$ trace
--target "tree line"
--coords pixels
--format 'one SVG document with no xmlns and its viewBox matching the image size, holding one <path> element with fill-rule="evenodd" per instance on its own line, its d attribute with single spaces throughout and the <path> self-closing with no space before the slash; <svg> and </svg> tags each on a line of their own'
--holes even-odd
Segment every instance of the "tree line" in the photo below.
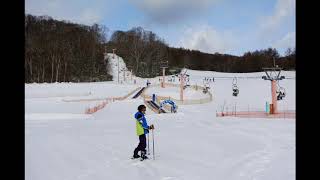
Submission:
<svg viewBox="0 0 320 180">
<path fill-rule="evenodd" d="M 107 72 L 106 62 L 104 61 L 103 54 L 104 49 L 103 45 L 106 41 L 105 34 L 105 28 L 95 24 L 91 26 L 76 24 L 69 22 L 53 20 L 51 17 L 45 16 L 39 16 L 25 15 L 25 83 L 39 82 L 71 82 L 94 81 L 99 81 L 110 80 L 111 76 Z"/>
<path fill-rule="evenodd" d="M 269 67 L 273 66 L 274 62 L 285 70 L 295 70 L 295 49 L 288 49 L 285 55 L 281 57 L 275 48 L 271 48 L 244 53 L 242 56 L 236 56 L 216 53 L 214 54 L 205 53 L 195 50 L 169 47 L 164 40 L 151 31 L 147 31 L 140 27 L 135 27 L 127 31 L 114 31 L 108 40 L 106 34 L 107 28 L 96 24 L 89 26 L 63 21 L 58 21 L 46 16 L 41 16 L 25 15 L 25 83 L 40 82 L 77 82 L 104 81 L 111 80 L 112 76 L 108 72 L 108 59 L 104 59 L 104 53 L 106 49 L 110 54 L 114 48 L 116 53 L 123 58 L 129 70 L 132 70 L 135 75 L 141 77 L 154 77 L 162 74 L 161 67 L 168 63 L 169 71 L 166 72 L 177 73 L 182 68 L 186 68 L 198 70 L 206 70 L 224 72 L 254 72 L 261 71 L 263 67 Z"/>
<path fill-rule="evenodd" d="M 275 48 L 269 48 L 245 53 L 241 56 L 234 56 L 232 55 L 215 53 L 215 54 L 204 53 L 197 50 L 192 50 L 181 48 L 177 48 L 169 47 L 164 41 L 151 31 L 147 31 L 140 27 L 135 27 L 128 31 L 115 31 L 112 35 L 110 39 L 106 44 L 106 48 L 111 52 L 112 49 L 116 49 L 116 53 L 123 58 L 130 70 L 133 70 L 134 74 L 141 77 L 154 77 L 161 74 L 161 68 L 164 62 L 168 62 L 170 73 L 176 73 L 183 68 L 187 68 L 197 70 L 201 70 L 236 73 L 255 72 L 262 71 L 262 68 L 267 67 L 273 67 L 275 64 L 281 67 L 285 70 L 295 70 L 295 49 L 288 48 L 284 56 L 281 57 Z"/>
<path fill-rule="evenodd" d="M 225 72 L 236 73 L 257 72 L 262 71 L 262 68 L 267 67 L 272 67 L 275 65 L 277 65 L 285 70 L 295 70 L 295 49 L 288 48 L 285 54 L 285 56 L 281 57 L 276 49 L 272 48 L 263 49 L 245 53 L 241 56 L 234 56 L 226 54 L 221 54 L 217 53 L 213 54 L 203 53 L 199 51 L 192 50 L 180 48 L 169 48 L 169 60 L 171 67 L 176 67 L 181 68 L 186 67 L 191 69 L 200 70 L 212 71 Z"/>
</svg>

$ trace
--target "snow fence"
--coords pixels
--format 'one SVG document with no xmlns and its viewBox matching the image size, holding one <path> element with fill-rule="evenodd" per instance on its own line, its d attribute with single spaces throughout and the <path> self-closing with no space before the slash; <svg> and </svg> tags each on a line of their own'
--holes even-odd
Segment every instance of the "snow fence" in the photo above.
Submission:
<svg viewBox="0 0 320 180">
<path fill-rule="evenodd" d="M 139 87 L 135 89 L 128 94 L 122 97 L 114 97 L 106 98 L 101 102 L 100 102 L 97 104 L 91 104 L 90 103 L 89 108 L 86 108 L 85 113 L 86 114 L 92 114 L 102 109 L 108 104 L 117 100 L 123 100 L 129 97 L 130 96 L 135 92 L 141 88 L 142 87 Z"/>
</svg>

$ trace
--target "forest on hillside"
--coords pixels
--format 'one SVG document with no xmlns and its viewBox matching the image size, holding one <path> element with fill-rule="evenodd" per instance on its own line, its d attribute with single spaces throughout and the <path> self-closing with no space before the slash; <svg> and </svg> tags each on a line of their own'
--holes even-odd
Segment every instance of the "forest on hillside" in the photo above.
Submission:
<svg viewBox="0 0 320 180">
<path fill-rule="evenodd" d="M 96 24 L 92 26 L 81 25 L 68 22 L 60 21 L 55 20 L 47 16 L 39 16 L 25 15 L 25 82 L 29 83 L 34 82 L 71 82 L 94 81 L 103 81 L 110 80 L 111 76 L 108 74 L 103 56 L 104 47 L 103 45 L 106 41 L 103 27 Z"/>
<path fill-rule="evenodd" d="M 257 50 L 253 52 L 245 52 L 242 57 L 225 54 L 221 54 L 217 53 L 213 54 L 204 53 L 197 50 L 192 50 L 181 48 L 177 48 L 169 47 L 164 41 L 151 31 L 147 31 L 140 27 L 134 28 L 128 31 L 115 31 L 112 35 L 110 39 L 106 44 L 106 48 L 110 50 L 115 49 L 117 54 L 123 58 L 136 75 L 143 77 L 152 77 L 159 75 L 161 66 L 166 62 L 168 62 L 168 66 L 171 70 L 184 68 L 185 67 L 190 69 L 225 72 L 238 72 L 242 73 L 247 72 L 261 72 L 263 67 L 271 67 L 275 64 L 281 67 L 285 70 L 295 70 L 295 50 L 288 48 L 284 57 L 281 57 L 276 49 L 272 48 Z"/>
<path fill-rule="evenodd" d="M 116 54 L 123 58 L 129 70 L 132 70 L 135 75 L 141 77 L 154 77 L 161 74 L 161 67 L 167 65 L 170 73 L 177 73 L 180 69 L 185 67 L 190 69 L 199 70 L 207 70 L 223 72 L 256 72 L 261 71 L 263 67 L 269 67 L 273 66 L 274 62 L 285 70 L 295 70 L 296 49 L 287 49 L 285 56 L 280 56 L 277 50 L 273 48 L 263 49 L 245 53 L 241 56 L 236 56 L 216 53 L 212 54 L 181 48 L 174 48 L 166 44 L 164 40 L 157 36 L 154 32 L 145 30 L 140 27 L 135 27 L 127 31 L 115 31 L 111 34 L 109 39 L 107 39 L 107 28 L 97 24 L 90 26 L 55 20 L 48 16 L 41 16 L 25 15 L 25 83 L 42 82 L 81 82 L 104 81 L 111 80 L 112 76 L 108 72 L 108 59 L 104 59 L 104 52 L 112 53 L 114 48 Z"/>
</svg>

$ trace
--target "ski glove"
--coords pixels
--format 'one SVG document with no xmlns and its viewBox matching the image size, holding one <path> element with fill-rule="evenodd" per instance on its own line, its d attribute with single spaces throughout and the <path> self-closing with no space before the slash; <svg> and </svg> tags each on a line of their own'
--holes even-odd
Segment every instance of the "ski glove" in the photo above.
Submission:
<svg viewBox="0 0 320 180">
<path fill-rule="evenodd" d="M 149 129 L 154 129 L 154 125 L 153 124 L 149 126 Z"/>
</svg>

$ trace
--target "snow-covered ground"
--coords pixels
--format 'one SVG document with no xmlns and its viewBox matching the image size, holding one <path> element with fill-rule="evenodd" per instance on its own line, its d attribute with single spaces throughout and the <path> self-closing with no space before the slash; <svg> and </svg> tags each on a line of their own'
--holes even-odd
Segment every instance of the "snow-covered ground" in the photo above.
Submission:
<svg viewBox="0 0 320 180">
<path fill-rule="evenodd" d="M 203 79 L 215 77 L 215 82 L 210 82 L 210 90 L 213 95 L 213 101 L 209 103 L 196 105 L 180 105 L 177 113 L 171 114 L 155 114 L 148 109 L 146 117 L 149 124 L 154 124 L 156 128 L 154 132 L 155 160 L 139 161 L 130 159 L 138 142 L 138 138 L 135 133 L 135 121 L 133 117 L 138 105 L 143 104 L 143 99 L 139 98 L 113 102 L 106 105 L 102 110 L 90 115 L 84 113 L 85 109 L 93 104 L 98 103 L 104 98 L 124 96 L 138 87 L 145 86 L 147 79 L 137 78 L 133 76 L 133 80 L 127 78 L 122 84 L 117 84 L 117 71 L 113 71 L 114 75 L 114 82 L 80 83 L 25 84 L 25 174 L 26 180 L 96 180 L 104 179 L 135 180 L 147 179 L 158 180 L 269 180 L 295 180 L 295 119 L 278 119 L 222 117 L 216 117 L 216 111 L 220 111 L 223 105 L 226 107 L 236 105 L 239 110 L 264 110 L 266 101 L 271 101 L 270 89 L 271 83 L 255 77 L 262 77 L 263 72 L 234 74 L 205 71 L 188 70 L 191 84 L 203 85 Z M 281 74 L 291 78 L 280 81 L 280 85 L 286 89 L 287 96 L 278 105 L 280 110 L 295 110 L 295 72 L 285 72 Z M 146 92 L 169 96 L 178 96 L 178 89 L 172 88 L 160 88 L 152 87 Z M 223 77 L 238 77 L 237 82 L 240 91 L 238 97 L 232 96 L 232 78 Z M 201 92 L 193 91 L 187 89 L 186 98 L 194 99 L 198 97 L 203 99 Z M 150 156 L 152 159 L 152 134 L 150 134 Z M 158 83 L 159 77 L 149 79 L 152 84 Z M 124 66 L 123 60 L 119 56 L 119 64 Z M 115 69 L 115 60 L 111 68 Z M 85 99 L 90 101 L 76 101 Z M 137 84 L 132 83 L 136 79 Z"/>
</svg>

